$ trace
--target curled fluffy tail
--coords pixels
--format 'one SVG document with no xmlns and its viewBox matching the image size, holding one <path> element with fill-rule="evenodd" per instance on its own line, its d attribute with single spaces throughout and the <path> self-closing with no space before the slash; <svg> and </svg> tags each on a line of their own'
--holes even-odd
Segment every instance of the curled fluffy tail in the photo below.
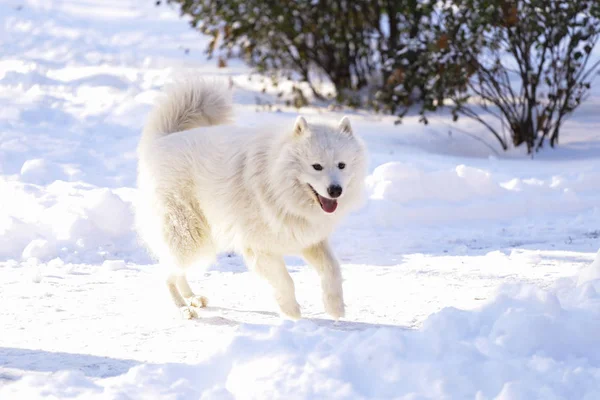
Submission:
<svg viewBox="0 0 600 400">
<path fill-rule="evenodd" d="M 166 90 L 166 98 L 159 102 L 150 113 L 149 117 L 143 132 L 143 141 L 190 129 L 197 127 L 224 124 L 232 119 L 232 92 L 224 82 L 195 79 L 176 83 Z"/>
</svg>

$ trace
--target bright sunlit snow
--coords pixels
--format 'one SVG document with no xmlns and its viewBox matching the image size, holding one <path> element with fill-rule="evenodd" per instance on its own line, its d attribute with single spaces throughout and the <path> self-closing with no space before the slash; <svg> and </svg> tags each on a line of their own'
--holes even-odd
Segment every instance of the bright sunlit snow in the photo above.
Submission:
<svg viewBox="0 0 600 400">
<path fill-rule="evenodd" d="M 265 112 L 256 102 L 273 102 L 275 97 L 261 91 L 261 79 L 237 61 L 222 69 L 202 53 L 208 41 L 179 18 L 176 10 L 142 0 L 8 0 L 0 3 L 0 399 L 74 398 L 181 399 L 600 399 L 600 210 L 600 83 L 564 128 L 558 150 L 545 149 L 532 160 L 520 149 L 504 153 L 479 126 L 464 119 L 454 128 L 449 117 L 437 116 L 425 127 L 413 116 L 396 126 L 393 117 L 348 112 L 355 130 L 367 141 L 371 159 L 367 204 L 344 222 L 331 241 L 343 265 L 346 318 L 335 325 L 323 312 L 317 275 L 299 259 L 287 259 L 305 319 L 295 323 L 282 320 L 265 283 L 247 271 L 240 257 L 224 254 L 208 272 L 193 270 L 189 278 L 193 287 L 211 301 L 196 321 L 184 321 L 168 296 L 162 271 L 140 245 L 133 229 L 137 143 L 147 113 L 165 83 L 182 74 L 231 77 L 236 87 L 237 124 L 293 124 L 298 110 L 277 105 Z M 338 120 L 344 113 L 306 107 L 303 115 Z"/>
</svg>

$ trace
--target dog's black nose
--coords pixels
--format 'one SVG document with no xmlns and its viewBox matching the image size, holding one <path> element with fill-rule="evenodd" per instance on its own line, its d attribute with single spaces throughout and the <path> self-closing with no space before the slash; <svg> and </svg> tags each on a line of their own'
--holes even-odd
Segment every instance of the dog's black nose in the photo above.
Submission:
<svg viewBox="0 0 600 400">
<path fill-rule="evenodd" d="M 330 185 L 327 189 L 327 191 L 330 197 L 333 198 L 338 198 L 342 193 L 342 187 L 338 185 Z"/>
</svg>

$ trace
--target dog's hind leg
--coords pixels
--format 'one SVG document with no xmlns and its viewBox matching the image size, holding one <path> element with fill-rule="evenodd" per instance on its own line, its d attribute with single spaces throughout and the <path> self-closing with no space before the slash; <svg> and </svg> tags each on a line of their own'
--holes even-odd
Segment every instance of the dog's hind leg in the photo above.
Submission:
<svg viewBox="0 0 600 400">
<path fill-rule="evenodd" d="M 295 296 L 295 288 L 294 283 L 286 267 L 284 260 L 281 256 L 277 256 L 269 254 L 257 253 L 251 250 L 244 251 L 244 258 L 249 268 L 256 273 L 270 284 L 273 290 L 274 296 L 282 313 L 286 316 L 292 319 L 297 320 L 301 318 L 301 312 Z"/>
<path fill-rule="evenodd" d="M 175 304 L 181 311 L 185 318 L 195 318 L 197 314 L 193 307 L 202 307 L 207 305 L 207 299 L 202 296 L 196 296 L 191 289 L 185 276 L 185 269 L 200 260 L 207 261 L 214 258 L 215 253 L 210 234 L 210 229 L 201 211 L 192 198 L 179 195 L 172 195 L 165 199 L 162 229 L 164 242 L 166 246 L 165 255 L 161 261 L 168 263 L 173 270 L 167 280 L 167 287 Z"/>
<path fill-rule="evenodd" d="M 325 311 L 336 320 L 343 317 L 345 313 L 344 307 L 342 283 L 342 278 L 339 264 L 326 240 L 315 245 L 303 250 L 302 254 L 305 260 L 314 267 L 321 279 L 322 297 Z"/>
</svg>

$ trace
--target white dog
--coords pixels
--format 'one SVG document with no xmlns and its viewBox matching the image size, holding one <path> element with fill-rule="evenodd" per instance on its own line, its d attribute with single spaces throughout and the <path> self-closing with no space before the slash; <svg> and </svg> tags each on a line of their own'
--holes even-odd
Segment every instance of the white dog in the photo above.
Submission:
<svg viewBox="0 0 600 400">
<path fill-rule="evenodd" d="M 185 269 L 195 262 L 211 263 L 219 251 L 234 251 L 243 256 L 248 266 L 272 286 L 276 300 L 282 313 L 293 320 L 302 317 L 295 296 L 295 287 L 284 262 L 283 255 L 302 255 L 320 275 L 325 311 L 335 319 L 345 316 L 340 267 L 328 242 L 328 237 L 344 215 L 359 205 L 362 199 L 366 169 L 366 149 L 354 133 L 346 116 L 335 126 L 308 124 L 304 118 L 298 117 L 293 127 L 264 126 L 260 128 L 241 127 L 228 124 L 232 115 L 231 93 L 225 84 L 198 80 L 176 84 L 168 93 L 166 99 L 151 112 L 138 149 L 139 161 L 138 182 L 140 193 L 137 222 L 139 232 L 151 251 L 165 264 L 173 268 L 167 281 L 171 297 L 187 319 L 197 316 L 194 308 L 206 306 L 206 297 L 194 295 L 185 277 Z"/>
</svg>

